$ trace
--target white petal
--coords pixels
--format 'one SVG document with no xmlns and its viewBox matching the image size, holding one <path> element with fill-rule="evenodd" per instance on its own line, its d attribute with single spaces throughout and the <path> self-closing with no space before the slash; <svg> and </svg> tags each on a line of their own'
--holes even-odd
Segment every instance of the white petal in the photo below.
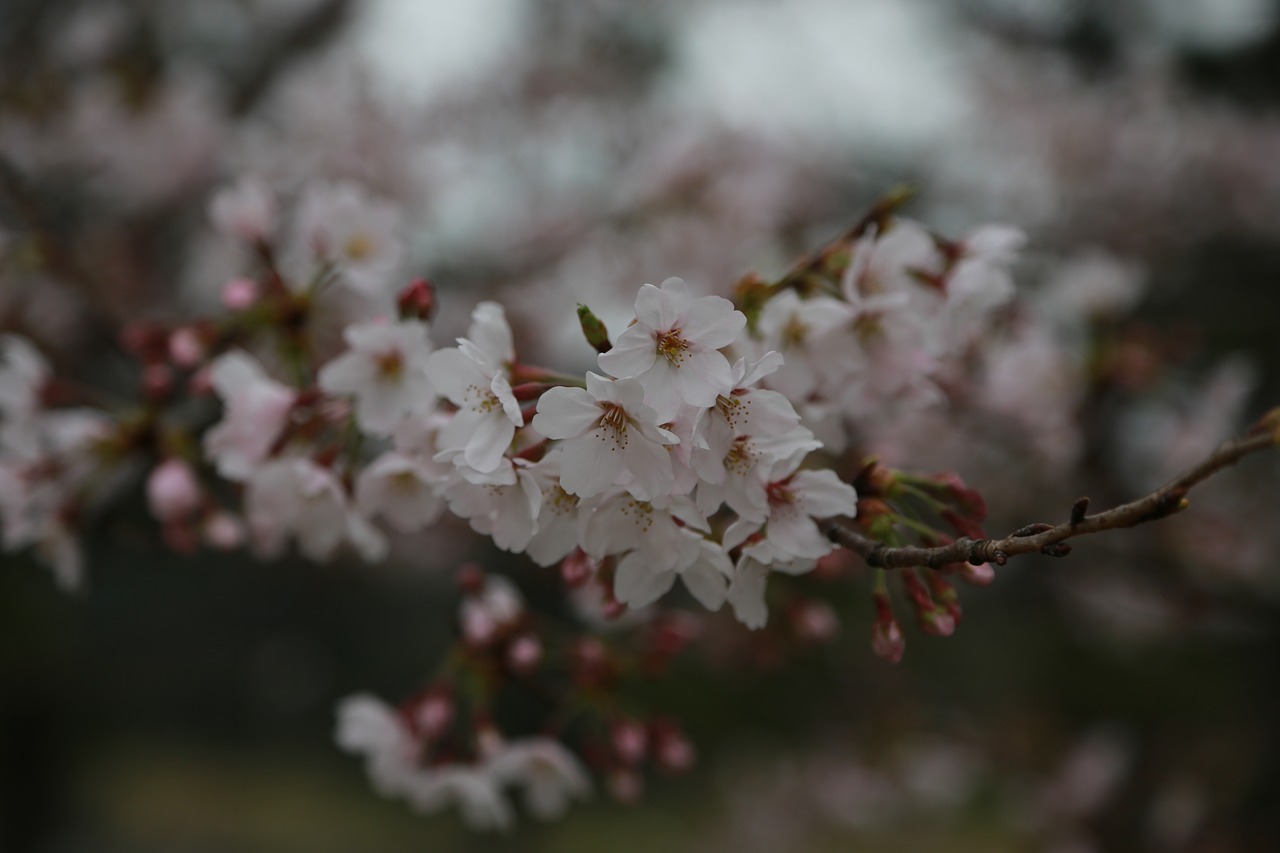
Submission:
<svg viewBox="0 0 1280 853">
<path fill-rule="evenodd" d="M 648 560 L 637 552 L 632 552 L 619 561 L 615 575 L 614 594 L 617 600 L 633 608 L 643 607 L 653 603 L 672 588 L 675 578 L 675 573 L 670 571 L 654 571 Z"/>
<path fill-rule="evenodd" d="M 549 439 L 566 439 L 578 436 L 588 430 L 601 416 L 601 408 L 586 390 L 578 388 L 556 387 L 545 392 L 539 400 L 536 413 L 532 423 L 534 429 Z"/>
</svg>

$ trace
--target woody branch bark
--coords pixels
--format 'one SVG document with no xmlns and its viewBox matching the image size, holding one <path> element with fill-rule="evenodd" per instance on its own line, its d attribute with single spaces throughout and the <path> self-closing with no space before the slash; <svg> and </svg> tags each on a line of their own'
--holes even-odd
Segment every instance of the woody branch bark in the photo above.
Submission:
<svg viewBox="0 0 1280 853">
<path fill-rule="evenodd" d="M 967 562 L 977 565 L 988 562 L 1003 566 L 1009 558 L 1030 553 L 1042 553 L 1052 556 L 1064 556 L 1072 549 L 1065 540 L 1109 530 L 1136 526 L 1175 514 L 1188 506 L 1186 496 L 1193 487 L 1251 454 L 1280 445 L 1280 426 L 1269 422 L 1280 418 L 1268 417 L 1258 426 L 1262 431 L 1225 442 L 1201 462 L 1150 493 L 1138 499 L 1095 514 L 1087 514 L 1088 498 L 1081 498 L 1074 504 L 1069 520 L 1060 524 L 1031 524 L 1001 539 L 975 539 L 963 537 L 943 546 L 934 547 L 912 546 L 890 547 L 859 532 L 850 519 L 837 518 L 824 521 L 824 531 L 834 542 L 859 554 L 872 567 L 889 568 L 922 567 L 937 568 L 947 564 Z"/>
</svg>

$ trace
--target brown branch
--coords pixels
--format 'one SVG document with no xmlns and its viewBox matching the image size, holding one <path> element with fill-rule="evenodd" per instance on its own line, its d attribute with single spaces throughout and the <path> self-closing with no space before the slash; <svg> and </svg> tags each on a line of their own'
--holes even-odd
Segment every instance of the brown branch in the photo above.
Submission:
<svg viewBox="0 0 1280 853">
<path fill-rule="evenodd" d="M 1132 527 L 1172 515 L 1188 507 L 1186 496 L 1192 488 L 1219 471 L 1235 464 L 1248 455 L 1280 445 L 1280 430 L 1269 429 L 1225 442 L 1201 462 L 1154 491 L 1138 499 L 1092 515 L 1086 515 L 1088 501 L 1083 497 L 1073 505 L 1070 520 L 1057 525 L 1031 524 L 1001 539 L 974 539 L 963 537 L 943 546 L 934 547 L 912 546 L 890 547 L 860 533 L 849 519 L 829 519 L 823 523 L 824 531 L 834 542 L 859 554 L 871 567 L 898 568 L 918 566 L 937 568 L 947 564 L 968 562 L 976 565 L 989 562 L 1004 565 L 1008 558 L 1031 553 L 1042 553 L 1052 556 L 1065 556 L 1072 547 L 1064 540 L 1114 529 Z"/>
</svg>

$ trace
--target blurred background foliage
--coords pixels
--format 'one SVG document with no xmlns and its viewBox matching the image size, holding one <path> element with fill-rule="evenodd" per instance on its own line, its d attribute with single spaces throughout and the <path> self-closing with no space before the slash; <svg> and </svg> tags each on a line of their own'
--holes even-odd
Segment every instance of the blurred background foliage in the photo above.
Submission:
<svg viewBox="0 0 1280 853">
<path fill-rule="evenodd" d="M 1280 398 L 1280 348 L 1275 345 L 1280 238 L 1280 7 L 1265 0 L 814 0 L 780 3 L 483 0 L 458 4 L 328 0 L 0 0 L 0 228 L 39 233 L 43 275 L 3 281 L 2 324 L 53 342 L 62 368 L 110 386 L 119 364 L 110 353 L 121 318 L 179 315 L 226 275 L 200 240 L 208 191 L 244 162 L 301 159 L 299 167 L 358 175 L 411 210 L 415 264 L 438 281 L 455 327 L 479 296 L 497 294 L 526 312 L 521 344 L 555 359 L 585 359 L 570 312 L 576 297 L 615 312 L 639 283 L 678 274 L 723 293 L 746 270 L 775 274 L 901 180 L 920 189 L 910 214 L 945 231 L 1008 220 L 1030 232 L 1024 279 L 1042 280 L 1080 250 L 1141 270 L 1148 286 L 1131 322 L 1197 348 L 1191 367 L 1242 353 L 1253 370 L 1252 414 Z M 1001 571 L 994 588 L 965 591 L 966 622 L 948 641 L 910 634 L 906 659 L 892 668 L 869 653 L 870 607 L 863 588 L 841 589 L 842 639 L 784 660 L 750 656 L 747 673 L 692 661 L 646 690 L 648 704 L 683 718 L 700 751 L 692 776 L 654 782 L 639 808 L 597 801 L 549 828 L 525 823 L 512 838 L 473 837 L 451 816 L 423 819 L 371 792 L 358 765 L 331 745 L 334 701 L 356 690 L 403 697 L 428 676 L 453 632 L 452 568 L 465 556 L 512 574 L 531 597 L 551 597 L 555 581 L 471 544 L 456 525 L 381 568 L 167 554 L 146 530 L 141 500 L 105 514 L 90 535 L 91 588 L 68 598 L 28 561 L 5 555 L 0 597 L 0 851 L 583 850 L 1259 850 L 1280 848 L 1280 585 L 1273 561 L 1275 461 L 1266 460 L 1219 491 L 1240 522 L 1220 541 L 1191 543 L 1160 527 L 1081 544 L 1066 561 L 1021 561 Z M 78 170 L 74 157 L 43 159 L 38 133 L 72 110 L 76 89 L 103 80 L 143 103 L 193 74 L 203 81 L 193 137 L 173 136 L 169 146 L 210 147 L 149 193 Z M 1138 488 L 1104 451 L 1050 473 L 1003 457 L 993 472 L 977 453 L 947 463 L 995 494 L 993 531 L 1064 512 L 1078 494 L 1120 500 Z M 361 157 L 335 164 L 299 140 L 348 134 Z M 1235 577 L 1237 535 L 1261 540 L 1260 573 Z M 1085 433 L 1119 430 L 1110 397 L 1096 405 Z M 535 328 L 563 304 L 562 340 Z"/>
</svg>

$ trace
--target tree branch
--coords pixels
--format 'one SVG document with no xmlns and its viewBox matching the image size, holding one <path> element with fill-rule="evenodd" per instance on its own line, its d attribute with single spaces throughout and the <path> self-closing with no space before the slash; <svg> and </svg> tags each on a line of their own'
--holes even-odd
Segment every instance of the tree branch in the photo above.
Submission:
<svg viewBox="0 0 1280 853">
<path fill-rule="evenodd" d="M 974 539 L 962 537 L 946 545 L 935 547 L 913 546 L 890 547 L 858 532 L 851 520 L 842 518 L 828 519 L 823 524 L 824 531 L 834 542 L 859 554 L 871 567 L 900 568 L 919 566 L 937 568 L 947 564 L 968 562 L 975 565 L 989 562 L 1004 566 L 1008 558 L 1031 553 L 1064 556 L 1072 549 L 1067 539 L 1114 529 L 1132 527 L 1172 515 L 1188 507 L 1186 496 L 1192 488 L 1219 471 L 1235 464 L 1248 455 L 1280 445 L 1280 430 L 1264 421 L 1265 429 L 1257 433 L 1225 442 L 1201 462 L 1154 491 L 1138 499 L 1092 515 L 1087 515 L 1088 499 L 1083 497 L 1074 504 L 1069 521 L 1057 525 L 1031 524 L 1001 539 Z"/>
</svg>

